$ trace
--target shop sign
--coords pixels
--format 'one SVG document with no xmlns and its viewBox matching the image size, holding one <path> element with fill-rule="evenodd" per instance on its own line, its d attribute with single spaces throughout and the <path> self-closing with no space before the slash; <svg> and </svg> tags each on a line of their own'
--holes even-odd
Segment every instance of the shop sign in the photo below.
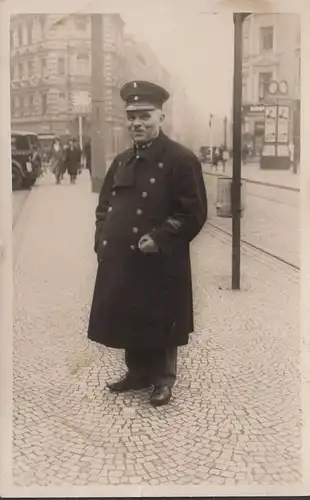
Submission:
<svg viewBox="0 0 310 500">
<path fill-rule="evenodd" d="M 263 114 L 265 111 L 265 105 L 261 104 L 254 104 L 252 105 L 246 105 L 242 106 L 242 109 L 245 114 Z"/>
</svg>

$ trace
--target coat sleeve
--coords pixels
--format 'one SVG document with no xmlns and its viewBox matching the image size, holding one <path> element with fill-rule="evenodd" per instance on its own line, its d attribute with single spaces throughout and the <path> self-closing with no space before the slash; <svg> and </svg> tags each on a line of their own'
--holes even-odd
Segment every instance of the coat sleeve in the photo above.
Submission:
<svg viewBox="0 0 310 500">
<path fill-rule="evenodd" d="M 116 160 L 114 160 L 108 170 L 104 179 L 102 187 L 99 195 L 99 199 L 95 214 L 96 216 L 96 223 L 94 249 L 97 253 L 98 244 L 100 241 L 100 237 L 102 229 L 105 219 L 109 204 L 111 193 L 112 188 L 114 183 L 114 177 L 117 164 Z"/>
<path fill-rule="evenodd" d="M 198 235 L 207 219 L 208 208 L 206 191 L 201 166 L 197 158 L 193 154 L 193 157 L 182 157 L 177 162 L 172 174 L 170 190 L 171 194 L 171 214 L 160 227 L 154 229 L 149 234 L 163 253 L 171 253 L 186 246 Z"/>
</svg>

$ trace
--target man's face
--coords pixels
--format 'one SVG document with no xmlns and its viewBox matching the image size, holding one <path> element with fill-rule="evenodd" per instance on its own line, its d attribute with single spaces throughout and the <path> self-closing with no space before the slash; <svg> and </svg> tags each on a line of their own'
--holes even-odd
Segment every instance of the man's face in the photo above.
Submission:
<svg viewBox="0 0 310 500">
<path fill-rule="evenodd" d="M 164 119 L 164 115 L 160 109 L 156 109 L 154 110 L 147 110 L 127 111 L 127 127 L 131 136 L 133 140 L 136 144 L 143 144 L 151 141 L 156 138 L 159 132 L 161 124 Z"/>
</svg>

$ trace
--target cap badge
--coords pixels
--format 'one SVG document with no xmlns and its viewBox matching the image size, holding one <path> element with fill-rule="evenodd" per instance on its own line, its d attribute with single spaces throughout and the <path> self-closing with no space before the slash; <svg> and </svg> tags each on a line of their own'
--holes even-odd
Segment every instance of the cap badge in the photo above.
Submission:
<svg viewBox="0 0 310 500">
<path fill-rule="evenodd" d="M 135 88 L 137 88 L 137 83 L 135 81 L 133 84 L 134 89 Z"/>
<path fill-rule="evenodd" d="M 139 99 L 138 96 L 134 96 L 134 100 L 137 101 Z"/>
</svg>

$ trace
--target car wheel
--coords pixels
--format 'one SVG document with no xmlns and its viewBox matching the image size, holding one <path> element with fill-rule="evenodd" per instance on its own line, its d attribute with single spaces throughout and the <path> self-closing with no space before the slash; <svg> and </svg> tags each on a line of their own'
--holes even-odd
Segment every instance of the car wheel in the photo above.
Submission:
<svg viewBox="0 0 310 500">
<path fill-rule="evenodd" d="M 23 185 L 23 177 L 20 171 L 17 167 L 13 166 L 12 169 L 12 189 L 14 190 L 18 190 L 22 189 Z"/>
</svg>

